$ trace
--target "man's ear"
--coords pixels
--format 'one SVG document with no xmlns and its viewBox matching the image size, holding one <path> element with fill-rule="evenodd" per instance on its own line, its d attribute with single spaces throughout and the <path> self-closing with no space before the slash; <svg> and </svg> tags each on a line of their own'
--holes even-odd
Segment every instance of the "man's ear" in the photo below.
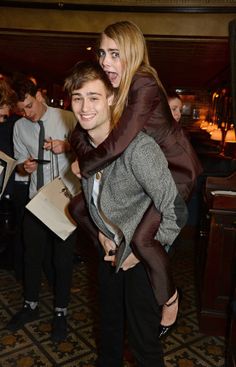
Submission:
<svg viewBox="0 0 236 367">
<path fill-rule="evenodd" d="M 46 102 L 45 101 L 45 100 L 42 95 L 41 91 L 37 91 L 36 96 L 35 94 L 35 98 L 38 99 L 36 100 L 42 103 Z"/>
<path fill-rule="evenodd" d="M 114 98 L 114 94 L 113 94 L 109 96 L 108 99 L 108 105 L 111 106 L 113 102 Z"/>
</svg>

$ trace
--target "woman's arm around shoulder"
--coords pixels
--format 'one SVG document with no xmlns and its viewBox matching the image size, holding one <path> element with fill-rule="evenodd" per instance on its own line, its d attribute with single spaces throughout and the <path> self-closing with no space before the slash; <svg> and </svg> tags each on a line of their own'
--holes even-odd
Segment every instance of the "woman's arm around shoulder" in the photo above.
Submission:
<svg viewBox="0 0 236 367">
<path fill-rule="evenodd" d="M 86 152 L 84 136 L 78 126 L 76 128 L 72 135 L 72 140 L 75 142 L 71 145 L 76 148 L 76 153 L 80 163 L 81 172 L 84 177 L 88 177 L 92 175 L 97 171 L 103 169 L 119 156 L 127 147 L 140 131 L 144 129 L 152 115 L 159 102 L 159 90 L 157 84 L 157 82 L 153 76 L 148 74 L 136 74 L 133 79 L 128 96 L 127 104 L 119 122 L 115 128 L 111 132 L 106 140 L 95 149 L 90 149 Z"/>
</svg>

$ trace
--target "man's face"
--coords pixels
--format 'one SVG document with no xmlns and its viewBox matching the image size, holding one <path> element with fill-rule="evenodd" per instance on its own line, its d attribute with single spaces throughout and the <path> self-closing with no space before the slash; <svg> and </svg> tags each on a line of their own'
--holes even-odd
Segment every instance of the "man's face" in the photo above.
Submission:
<svg viewBox="0 0 236 367">
<path fill-rule="evenodd" d="M 109 38 L 104 33 L 102 36 L 100 45 L 98 53 L 99 58 L 99 62 L 101 66 L 107 74 L 114 88 L 118 88 L 120 84 L 122 75 L 124 70 L 120 57 L 120 51 L 118 46 L 113 39 Z"/>
<path fill-rule="evenodd" d="M 72 92 L 72 97 L 71 101 L 72 109 L 82 128 L 87 131 L 92 139 L 96 144 L 100 144 L 106 137 L 109 133 L 110 127 L 110 106 L 112 102 L 113 96 L 108 97 L 106 88 L 101 80 L 96 80 L 87 82 L 79 89 Z"/>
<path fill-rule="evenodd" d="M 46 107 L 43 102 L 42 97 L 40 92 L 37 92 L 36 96 L 34 97 L 28 94 L 26 97 L 24 101 L 20 101 L 17 103 L 17 107 L 19 111 L 20 115 L 21 114 L 25 117 L 33 122 L 37 122 L 43 115 L 45 113 Z"/>
<path fill-rule="evenodd" d="M 9 115 L 10 111 L 10 107 L 8 105 L 4 104 L 5 105 L 0 106 L 0 123 L 4 122 Z"/>
</svg>

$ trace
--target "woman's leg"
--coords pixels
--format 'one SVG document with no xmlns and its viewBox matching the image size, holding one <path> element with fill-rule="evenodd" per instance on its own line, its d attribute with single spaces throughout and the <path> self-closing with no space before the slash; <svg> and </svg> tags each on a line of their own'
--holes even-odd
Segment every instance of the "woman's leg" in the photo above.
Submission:
<svg viewBox="0 0 236 367">
<path fill-rule="evenodd" d="M 163 305 L 174 294 L 175 290 L 170 261 L 168 254 L 160 243 L 160 242 L 154 239 L 154 237 L 158 230 L 161 219 L 161 215 L 152 203 L 145 213 L 134 234 L 132 241 L 132 247 L 135 255 L 141 259 L 145 266 L 149 276 L 155 296 L 159 305 Z"/>
<path fill-rule="evenodd" d="M 153 204 L 151 204 L 145 213 L 139 225 L 136 230 L 132 239 L 132 247 L 136 256 L 139 257 L 144 264 L 151 283 L 156 300 L 159 305 L 163 305 L 166 303 L 170 303 L 176 291 L 176 288 L 174 283 L 169 255 L 158 241 L 154 239 L 155 235 L 158 230 L 161 219 L 161 215 Z M 161 324 L 167 326 L 168 326 L 174 323 L 176 319 L 178 311 L 178 301 L 170 307 L 163 307 L 163 311 Z"/>
</svg>

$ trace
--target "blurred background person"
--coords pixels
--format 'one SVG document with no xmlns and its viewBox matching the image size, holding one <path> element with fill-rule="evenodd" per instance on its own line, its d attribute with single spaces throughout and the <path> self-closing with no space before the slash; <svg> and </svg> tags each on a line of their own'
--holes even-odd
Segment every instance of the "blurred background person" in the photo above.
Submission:
<svg viewBox="0 0 236 367">
<path fill-rule="evenodd" d="M 168 92 L 167 90 L 167 97 L 169 106 L 171 110 L 172 115 L 176 121 L 177 122 L 179 123 L 182 115 L 183 105 L 182 99 L 181 98 L 177 92 L 173 90 L 174 91 L 169 90 Z"/>
<path fill-rule="evenodd" d="M 15 267 L 15 253 L 16 245 L 14 241 L 16 237 L 15 231 L 18 223 L 16 209 L 17 204 L 14 199 L 15 187 L 14 172 L 13 172 L 1 197 L 0 204 L 0 256 L 1 254 L 0 262 L 0 266 L 11 269 Z M 0 79 L 0 150 L 12 158 L 14 157 L 13 148 L 13 131 L 14 123 L 19 117 L 15 112 L 16 96 L 10 85 L 10 80 L 5 76 L 1 74 Z"/>
</svg>

